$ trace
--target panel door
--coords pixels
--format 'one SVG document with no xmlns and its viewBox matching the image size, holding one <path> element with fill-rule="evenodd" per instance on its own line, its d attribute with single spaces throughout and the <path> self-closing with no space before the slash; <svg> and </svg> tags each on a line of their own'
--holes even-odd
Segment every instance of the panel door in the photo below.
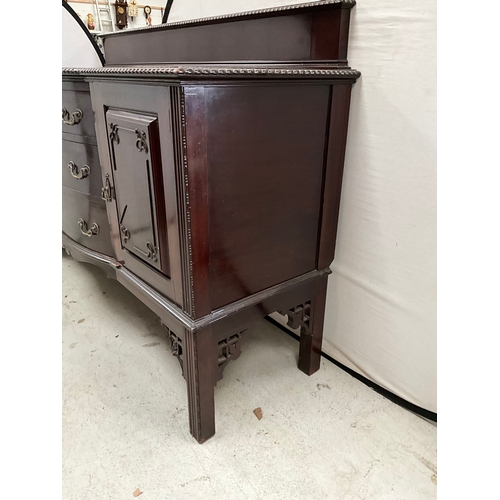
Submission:
<svg viewBox="0 0 500 500">
<path fill-rule="evenodd" d="M 169 277 L 169 261 L 162 170 L 159 140 L 158 117 L 150 114 L 113 109 L 106 111 L 106 121 L 111 151 L 112 173 L 118 220 L 119 234 L 122 248 Z"/>
</svg>

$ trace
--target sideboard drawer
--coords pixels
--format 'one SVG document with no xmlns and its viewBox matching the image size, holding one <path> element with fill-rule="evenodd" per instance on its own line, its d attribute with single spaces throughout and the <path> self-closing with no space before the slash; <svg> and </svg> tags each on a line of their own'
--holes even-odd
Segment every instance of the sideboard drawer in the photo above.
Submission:
<svg viewBox="0 0 500 500">
<path fill-rule="evenodd" d="M 62 196 L 62 229 L 65 234 L 78 243 L 88 248 L 109 256 L 115 256 L 111 244 L 110 232 L 105 203 L 98 198 L 81 193 L 65 187 L 63 187 Z"/>
<path fill-rule="evenodd" d="M 62 185 L 83 193 L 100 197 L 102 186 L 101 171 L 97 146 L 83 137 L 79 138 L 75 137 L 75 140 L 62 140 Z"/>
<path fill-rule="evenodd" d="M 95 137 L 94 116 L 91 101 L 90 92 L 78 90 L 62 90 L 62 132 L 78 135 L 85 136 Z"/>
</svg>

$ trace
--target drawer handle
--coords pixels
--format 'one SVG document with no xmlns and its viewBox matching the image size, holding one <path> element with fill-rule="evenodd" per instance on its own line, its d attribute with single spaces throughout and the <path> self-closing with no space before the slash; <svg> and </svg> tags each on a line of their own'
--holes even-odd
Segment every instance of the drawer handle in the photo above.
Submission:
<svg viewBox="0 0 500 500">
<path fill-rule="evenodd" d="M 94 222 L 89 230 L 87 224 L 81 217 L 78 221 L 78 224 L 80 228 L 81 233 L 86 236 L 90 237 L 94 235 L 98 235 L 100 230 L 98 224 Z"/>
<path fill-rule="evenodd" d="M 70 114 L 67 109 L 63 107 L 62 110 L 62 119 L 65 124 L 70 125 L 75 125 L 79 123 L 83 117 L 83 112 L 79 109 L 75 110 L 74 112 Z"/>
<path fill-rule="evenodd" d="M 90 173 L 90 168 L 88 165 L 84 165 L 80 170 L 80 172 L 78 172 L 78 168 L 76 164 L 72 161 L 70 161 L 67 165 L 71 172 L 72 177 L 76 179 L 83 179 L 89 175 Z"/>
</svg>

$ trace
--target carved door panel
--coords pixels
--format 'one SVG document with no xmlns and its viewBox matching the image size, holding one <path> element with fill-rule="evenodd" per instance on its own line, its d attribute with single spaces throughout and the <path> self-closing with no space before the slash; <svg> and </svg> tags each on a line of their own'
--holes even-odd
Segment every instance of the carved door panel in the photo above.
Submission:
<svg viewBox="0 0 500 500">
<path fill-rule="evenodd" d="M 119 234 L 122 248 L 169 277 L 169 265 L 163 183 L 158 122 L 157 116 L 135 112 L 110 109 L 106 113 L 106 122 L 110 146 L 113 182 L 117 210 Z"/>
</svg>

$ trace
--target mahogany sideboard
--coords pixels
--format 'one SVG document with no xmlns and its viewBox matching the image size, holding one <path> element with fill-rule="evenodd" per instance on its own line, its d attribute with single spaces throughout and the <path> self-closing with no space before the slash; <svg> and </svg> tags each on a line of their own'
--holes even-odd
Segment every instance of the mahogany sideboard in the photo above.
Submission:
<svg viewBox="0 0 500 500">
<path fill-rule="evenodd" d="M 103 68 L 63 68 L 63 246 L 73 258 L 98 265 L 146 304 L 168 330 L 173 354 L 178 358 L 187 384 L 190 432 L 200 444 L 215 434 L 214 388 L 228 362 L 239 357 L 241 333 L 257 320 L 276 311 L 288 316 L 290 326 L 301 328 L 298 368 L 309 375 L 319 370 L 328 273 L 334 257 L 351 90 L 360 73 L 347 65 L 349 15 L 355 1 L 332 0 L 119 32 L 104 36 L 106 63 Z"/>
</svg>

